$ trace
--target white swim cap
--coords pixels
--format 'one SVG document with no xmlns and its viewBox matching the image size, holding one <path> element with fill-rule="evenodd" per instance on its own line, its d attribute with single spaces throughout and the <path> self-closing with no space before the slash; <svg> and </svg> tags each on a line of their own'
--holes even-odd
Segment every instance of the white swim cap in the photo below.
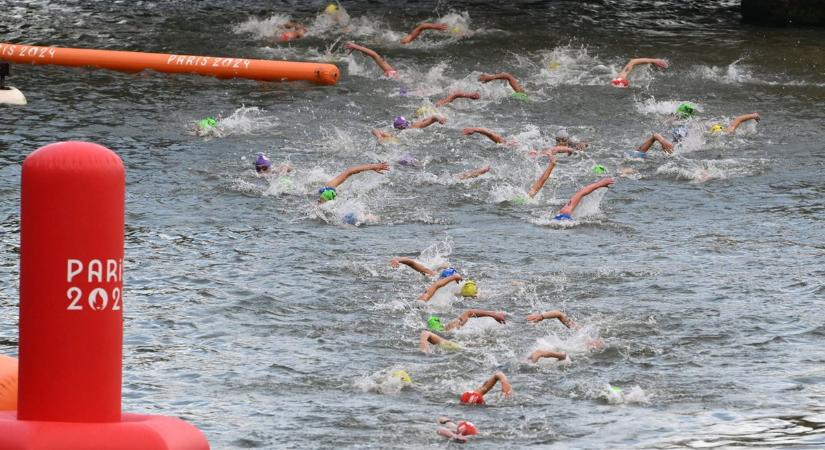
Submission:
<svg viewBox="0 0 825 450">
<path fill-rule="evenodd" d="M 569 135 L 566 129 L 560 129 L 560 130 L 556 132 L 555 137 L 557 139 L 569 139 Z"/>
</svg>

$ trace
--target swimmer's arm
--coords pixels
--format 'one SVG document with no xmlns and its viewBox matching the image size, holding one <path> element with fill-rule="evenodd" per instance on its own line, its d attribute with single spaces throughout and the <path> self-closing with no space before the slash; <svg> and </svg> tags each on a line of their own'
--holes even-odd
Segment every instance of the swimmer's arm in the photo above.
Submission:
<svg viewBox="0 0 825 450">
<path fill-rule="evenodd" d="M 653 133 L 653 137 L 660 145 L 662 149 L 665 153 L 671 154 L 673 150 L 674 146 L 673 144 L 658 133 Z"/>
<path fill-rule="evenodd" d="M 351 176 L 363 172 L 372 170 L 378 173 L 382 173 L 385 171 L 389 170 L 389 166 L 387 162 L 380 162 L 382 163 L 366 164 L 349 168 L 331 180 L 327 182 L 326 186 L 336 188 L 347 180 Z"/>
<path fill-rule="evenodd" d="M 464 180 L 480 176 L 490 171 L 491 167 L 490 165 L 486 165 L 480 168 L 459 173 L 454 176 L 460 180 Z"/>
<path fill-rule="evenodd" d="M 464 443 L 468 440 L 466 437 L 460 434 L 454 432 L 444 427 L 440 427 L 442 428 L 438 428 L 437 433 L 438 434 L 443 437 L 456 440 L 457 442 Z"/>
<path fill-rule="evenodd" d="M 462 129 L 462 134 L 469 136 L 475 134 L 481 134 L 487 137 L 492 140 L 498 144 L 502 144 L 505 143 L 505 139 L 500 135 L 488 129 L 479 127 L 470 127 Z"/>
<path fill-rule="evenodd" d="M 498 322 L 504 324 L 506 323 L 505 312 L 475 309 L 471 309 L 463 312 L 457 319 L 450 322 L 445 326 L 445 330 L 450 330 L 464 326 L 470 318 L 490 317 L 494 319 Z"/>
<path fill-rule="evenodd" d="M 535 324 L 543 320 L 552 319 L 557 319 L 564 325 L 568 328 L 572 328 L 576 326 L 574 322 L 567 317 L 562 311 L 556 310 L 539 313 L 531 314 L 527 316 L 527 320 Z"/>
<path fill-rule="evenodd" d="M 434 115 L 429 117 L 419 120 L 415 122 L 410 125 L 411 128 L 424 128 L 435 123 L 443 124 L 447 122 L 447 119 L 442 116 Z"/>
<path fill-rule="evenodd" d="M 401 39 L 401 44 L 408 44 L 414 40 L 417 39 L 421 32 L 425 30 L 433 30 L 446 31 L 448 27 L 448 24 L 438 23 L 422 23 L 413 29 L 408 35 Z"/>
<path fill-rule="evenodd" d="M 345 46 L 346 49 L 351 50 L 359 51 L 372 58 L 379 67 L 386 73 L 390 72 L 395 70 L 389 64 L 374 51 L 370 49 L 356 44 L 349 41 Z"/>
<path fill-rule="evenodd" d="M 626 79 L 635 67 L 636 65 L 643 64 L 651 64 L 655 65 L 660 68 L 665 69 L 668 67 L 668 63 L 665 60 L 652 58 L 632 58 L 626 65 L 619 74 L 618 77 Z"/>
<path fill-rule="evenodd" d="M 420 350 L 424 353 L 430 353 L 431 349 L 429 344 L 439 345 L 447 340 L 429 331 L 423 330 L 420 335 L 419 342 L 419 346 Z"/>
<path fill-rule="evenodd" d="M 754 113 L 742 115 L 737 117 L 732 121 L 730 126 L 726 130 L 726 132 L 731 133 L 733 132 L 743 123 L 750 120 L 760 121 L 762 119 L 758 113 L 754 112 Z"/>
<path fill-rule="evenodd" d="M 411 268 L 424 275 L 431 276 L 436 275 L 436 272 L 430 269 L 425 266 L 420 262 L 414 259 L 405 257 L 397 257 L 392 259 L 391 259 L 389 263 L 393 268 L 397 268 L 401 264 L 405 265 Z"/>
<path fill-rule="evenodd" d="M 503 372 L 497 371 L 482 385 L 478 392 L 485 396 L 494 386 L 498 382 L 500 382 L 502 391 L 505 396 L 509 396 L 513 394 L 512 388 L 506 376 Z"/>
<path fill-rule="evenodd" d="M 556 161 L 555 157 L 551 153 L 550 158 L 550 163 L 542 174 L 534 183 L 531 187 L 527 195 L 532 198 L 539 192 L 551 175 L 556 165 Z"/>
<path fill-rule="evenodd" d="M 564 360 L 567 356 L 565 352 L 556 352 L 545 350 L 536 350 L 530 355 L 529 359 L 535 364 L 539 359 L 544 358 L 554 358 L 558 360 Z"/>
<path fill-rule="evenodd" d="M 386 139 L 393 137 L 394 136 L 390 133 L 385 132 L 379 129 L 374 129 L 373 128 L 372 133 L 378 140 L 382 142 Z"/>
<path fill-rule="evenodd" d="M 464 98 L 476 100 L 480 99 L 480 94 L 477 92 L 456 91 L 451 93 L 446 97 L 436 102 L 435 106 L 440 107 L 445 105 L 459 98 Z"/>
<path fill-rule="evenodd" d="M 516 92 L 523 93 L 525 92 L 523 88 L 515 77 L 508 73 L 502 72 L 503 73 L 489 74 L 484 73 L 480 75 L 478 79 L 480 82 L 485 83 L 495 80 L 504 80 L 508 82 L 512 89 Z"/>
<path fill-rule="evenodd" d="M 426 302 L 430 300 L 437 290 L 445 286 L 451 282 L 457 282 L 463 279 L 461 275 L 456 274 L 449 277 L 443 278 L 431 284 L 426 290 L 418 299 Z"/>
<path fill-rule="evenodd" d="M 599 188 L 612 185 L 616 181 L 612 178 L 608 177 L 586 186 L 579 190 L 559 212 L 562 214 L 572 214 L 575 209 L 583 198 Z"/>
<path fill-rule="evenodd" d="M 528 153 L 529 156 L 534 157 L 540 155 L 545 155 L 550 156 L 555 155 L 559 153 L 565 153 L 569 155 L 573 155 L 575 151 L 573 148 L 566 146 L 555 146 L 549 149 L 539 150 L 533 150 Z"/>
</svg>

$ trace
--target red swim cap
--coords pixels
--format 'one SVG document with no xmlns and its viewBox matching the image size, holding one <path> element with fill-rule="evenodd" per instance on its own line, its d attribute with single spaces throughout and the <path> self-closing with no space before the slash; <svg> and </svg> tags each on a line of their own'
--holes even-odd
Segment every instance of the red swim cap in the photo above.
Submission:
<svg viewBox="0 0 825 450">
<path fill-rule="evenodd" d="M 627 79 L 623 78 L 614 78 L 611 82 L 612 85 L 616 87 L 629 87 L 629 82 Z"/>
<path fill-rule="evenodd" d="M 482 394 L 476 391 L 466 391 L 461 394 L 460 401 L 465 404 L 477 404 L 481 405 L 485 404 Z"/>
<path fill-rule="evenodd" d="M 285 32 L 280 34 L 279 39 L 282 41 L 288 41 L 292 39 L 293 35 L 289 32 Z"/>
<path fill-rule="evenodd" d="M 466 436 L 479 434 L 476 428 L 472 423 L 464 421 L 458 422 L 457 428 L 458 434 Z"/>
</svg>

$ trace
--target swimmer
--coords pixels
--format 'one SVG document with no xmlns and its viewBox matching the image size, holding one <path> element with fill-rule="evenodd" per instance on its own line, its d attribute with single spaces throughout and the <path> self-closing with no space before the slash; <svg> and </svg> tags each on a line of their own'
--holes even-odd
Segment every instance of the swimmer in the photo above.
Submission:
<svg viewBox="0 0 825 450">
<path fill-rule="evenodd" d="M 480 99 L 480 94 L 477 92 L 453 91 L 446 97 L 436 102 L 435 105 L 436 107 L 440 107 L 450 103 L 457 99 L 461 98 L 465 98 L 469 99 L 476 100 Z"/>
<path fill-rule="evenodd" d="M 422 330 L 419 340 L 419 348 L 422 352 L 428 354 L 433 352 L 430 344 L 437 346 L 443 350 L 447 351 L 460 350 L 460 346 L 454 342 L 446 339 L 430 331 Z"/>
<path fill-rule="evenodd" d="M 390 170 L 388 163 L 384 162 L 371 164 L 367 164 L 351 167 L 347 169 L 334 178 L 327 182 L 323 188 L 319 189 L 318 193 L 320 197 L 320 202 L 322 203 L 327 201 L 334 200 L 337 196 L 336 188 L 346 181 L 350 176 L 367 171 L 374 171 L 382 175 L 385 171 Z"/>
<path fill-rule="evenodd" d="M 572 148 L 576 150 L 583 150 L 588 147 L 588 144 L 580 141 L 576 136 L 570 136 L 566 129 L 561 129 L 555 133 L 555 137 L 556 147 L 565 147 Z"/>
<path fill-rule="evenodd" d="M 345 46 L 345 48 L 351 51 L 355 50 L 363 53 L 368 56 L 372 58 L 375 62 L 384 72 L 386 76 L 392 78 L 398 75 L 396 70 L 391 66 L 382 58 L 374 51 L 370 49 L 356 44 L 352 42 L 348 42 Z"/>
<path fill-rule="evenodd" d="M 535 325 L 544 320 L 551 319 L 558 319 L 560 323 L 561 323 L 569 329 L 576 327 L 578 326 L 568 318 L 563 312 L 556 310 L 538 313 L 534 313 L 526 316 L 527 321 L 528 321 Z"/>
<path fill-rule="evenodd" d="M 649 58 L 634 58 L 629 61 L 618 75 L 611 82 L 612 86 L 625 88 L 629 87 L 629 76 L 637 64 L 647 64 L 654 65 L 660 68 L 664 69 L 668 68 L 668 64 L 665 60 Z"/>
<path fill-rule="evenodd" d="M 495 80 L 503 80 L 507 81 L 515 93 L 520 93 L 524 94 L 525 91 L 516 78 L 510 74 L 506 72 L 500 72 L 502 73 L 490 74 L 483 73 L 479 76 L 478 81 L 485 83 Z"/>
<path fill-rule="evenodd" d="M 467 136 L 470 136 L 474 134 L 480 134 L 487 137 L 494 142 L 498 144 L 514 145 L 516 143 L 515 139 L 508 141 L 502 136 L 496 133 L 489 129 L 480 127 L 468 127 L 462 129 L 462 133 Z"/>
<path fill-rule="evenodd" d="M 467 436 L 475 435 L 478 434 L 478 430 L 472 423 L 465 421 L 454 422 L 450 419 L 446 417 L 438 417 L 438 423 L 443 426 L 437 430 L 437 434 L 460 443 L 467 443 Z"/>
<path fill-rule="evenodd" d="M 417 26 L 406 36 L 399 41 L 403 44 L 408 44 L 419 37 L 420 33 L 425 30 L 432 30 L 445 31 L 448 29 L 448 25 L 443 23 L 422 23 Z"/>
<path fill-rule="evenodd" d="M 506 376 L 502 371 L 496 371 L 478 390 L 472 391 L 466 391 L 460 395 L 460 402 L 463 404 L 472 404 L 485 405 L 484 396 L 496 385 L 497 381 L 501 383 L 501 388 L 502 392 L 506 397 L 510 397 L 513 393 L 513 389 Z"/>
<path fill-rule="evenodd" d="M 283 42 L 287 42 L 295 39 L 299 39 L 305 36 L 307 32 L 306 28 L 303 24 L 293 21 L 289 21 L 281 25 L 281 26 L 285 31 L 279 35 L 279 40 Z"/>
<path fill-rule="evenodd" d="M 555 154 L 561 152 L 571 154 L 572 156 L 573 150 L 568 147 L 555 147 L 546 152 L 550 160 L 550 161 L 547 167 L 540 177 L 536 180 L 529 190 L 528 195 L 530 198 L 534 198 L 535 196 L 542 188 L 551 175 L 556 165 L 556 161 Z"/>
<path fill-rule="evenodd" d="M 463 280 L 463 277 L 452 268 L 448 268 L 441 272 L 441 278 L 434 282 L 419 296 L 418 300 L 426 302 L 432 299 L 432 298 L 438 290 L 448 285 L 452 282 L 458 283 Z M 478 293 L 476 283 L 472 280 L 466 280 L 461 286 L 459 291 L 454 295 L 465 297 L 477 297 Z"/>
<path fill-rule="evenodd" d="M 428 268 L 422 263 L 412 258 L 404 257 L 394 257 L 389 261 L 389 265 L 394 268 L 398 268 L 402 264 L 407 266 L 426 276 L 433 277 L 437 275 L 436 271 Z"/>
<path fill-rule="evenodd" d="M 434 115 L 429 117 L 418 120 L 414 122 L 411 122 L 402 116 L 394 118 L 393 123 L 393 127 L 398 130 L 402 130 L 410 128 L 423 129 L 435 123 L 444 124 L 448 121 L 444 116 Z M 392 133 L 386 132 L 376 128 L 372 130 L 372 134 L 381 142 L 392 139 L 395 137 Z"/>
<path fill-rule="evenodd" d="M 607 187 L 615 183 L 614 179 L 608 177 L 584 187 L 574 194 L 572 198 L 560 209 L 558 214 L 552 219 L 556 221 L 574 220 L 573 215 L 575 209 L 584 197 L 588 195 L 597 189 L 604 187 Z"/>
<path fill-rule="evenodd" d="M 264 153 L 258 153 L 254 166 L 257 173 L 264 175 L 271 174 L 286 175 L 292 171 L 293 169 L 291 165 L 286 163 L 277 165 L 278 166 L 273 167 L 269 159 L 265 155 Z"/>
<path fill-rule="evenodd" d="M 726 129 L 719 124 L 714 124 L 709 131 L 714 132 L 720 132 L 733 133 L 741 124 L 751 120 L 758 122 L 761 120 L 761 116 L 756 112 L 753 113 L 737 116 Z"/>
<path fill-rule="evenodd" d="M 491 166 L 489 164 L 480 168 L 474 169 L 459 173 L 454 175 L 454 177 L 460 180 L 466 180 L 472 178 L 478 177 L 489 172 L 491 170 Z"/>
</svg>

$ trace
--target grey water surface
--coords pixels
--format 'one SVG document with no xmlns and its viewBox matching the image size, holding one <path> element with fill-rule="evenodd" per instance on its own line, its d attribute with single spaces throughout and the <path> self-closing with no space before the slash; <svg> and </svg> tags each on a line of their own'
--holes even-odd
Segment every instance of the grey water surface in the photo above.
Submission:
<svg viewBox="0 0 825 450">
<path fill-rule="evenodd" d="M 351 18 L 347 28 L 324 24 L 322 2 L 162 2 L 0 1 L 0 42 L 238 57 L 335 62 L 341 69 L 340 83 L 331 87 L 43 66 L 14 65 L 9 83 L 27 94 L 27 107 L 0 107 L 0 353 L 17 355 L 20 165 L 27 154 L 48 143 L 83 139 L 108 146 L 122 157 L 127 171 L 123 410 L 180 417 L 200 427 L 214 448 L 439 448 L 452 445 L 435 434 L 437 415 L 473 421 L 482 433 L 469 444 L 477 448 L 670 448 L 701 447 L 822 448 L 825 444 L 825 282 L 825 129 L 825 29 L 759 28 L 741 24 L 737 1 L 437 2 L 353 1 L 342 4 Z M 436 311 L 449 320 L 468 307 L 507 311 L 507 326 L 476 326 L 455 336 L 463 351 L 425 355 L 418 350 L 418 335 L 431 310 L 415 301 L 430 280 L 387 263 L 395 255 L 447 261 L 479 284 L 479 298 L 455 300 L 451 309 Z M 655 147 L 644 162 L 624 156 L 654 131 L 666 132 L 670 113 L 684 100 L 700 106 L 688 139 L 667 156 Z M 438 110 L 448 123 L 400 133 L 396 142 L 378 144 L 369 130 L 389 127 L 394 115 L 414 116 L 453 89 L 480 91 L 480 101 L 460 100 Z M 560 158 L 554 174 L 535 201 L 517 202 L 548 162 L 527 156 L 530 149 L 547 148 L 561 127 L 591 143 L 586 151 Z M 549 220 L 578 188 L 599 178 L 590 169 L 600 163 L 618 180 L 575 226 L 558 226 Z M 335 205 L 318 206 L 316 189 L 347 166 L 385 160 L 393 166 L 386 175 L 362 174 L 343 185 Z M 493 391 L 486 407 L 461 407 L 457 396 L 501 368 L 509 375 L 516 394 L 508 400 Z M 637 68 L 630 89 L 613 89 L 610 79 L 631 56 L 666 58 L 669 69 Z M 387 79 L 369 59 L 342 50 L 349 39 L 377 50 L 400 72 L 399 80 Z M 505 83 L 478 84 L 480 72 L 510 71 L 523 82 L 530 101 L 513 100 Z M 258 151 L 295 168 L 290 178 L 258 177 L 250 166 Z M 586 331 L 565 330 L 559 323 L 527 324 L 527 313 L 562 308 Z M 308 37 L 288 44 L 277 42 L 275 28 L 289 16 L 309 26 Z M 763 120 L 745 124 L 732 136 L 705 133 L 709 126 L 756 110 Z M 407 47 L 397 40 L 423 20 L 449 22 L 448 33 L 428 33 Z M 532 350 L 549 346 L 569 351 L 571 362 L 532 364 L 525 359 Z M 516 143 L 504 146 L 460 132 L 466 126 L 490 127 Z M 199 137 L 190 132 L 195 120 L 220 114 L 219 136 Z M 451 174 L 490 163 L 490 175 L 459 183 Z M 406 369 L 414 382 L 400 390 L 388 373 Z M 394 164 L 407 151 L 419 162 L 414 168 Z M 606 344 L 600 351 L 581 342 L 597 336 Z M 358 213 L 357 227 L 341 223 L 347 212 Z M 609 385 L 623 388 L 623 397 L 609 395 Z"/>
</svg>

